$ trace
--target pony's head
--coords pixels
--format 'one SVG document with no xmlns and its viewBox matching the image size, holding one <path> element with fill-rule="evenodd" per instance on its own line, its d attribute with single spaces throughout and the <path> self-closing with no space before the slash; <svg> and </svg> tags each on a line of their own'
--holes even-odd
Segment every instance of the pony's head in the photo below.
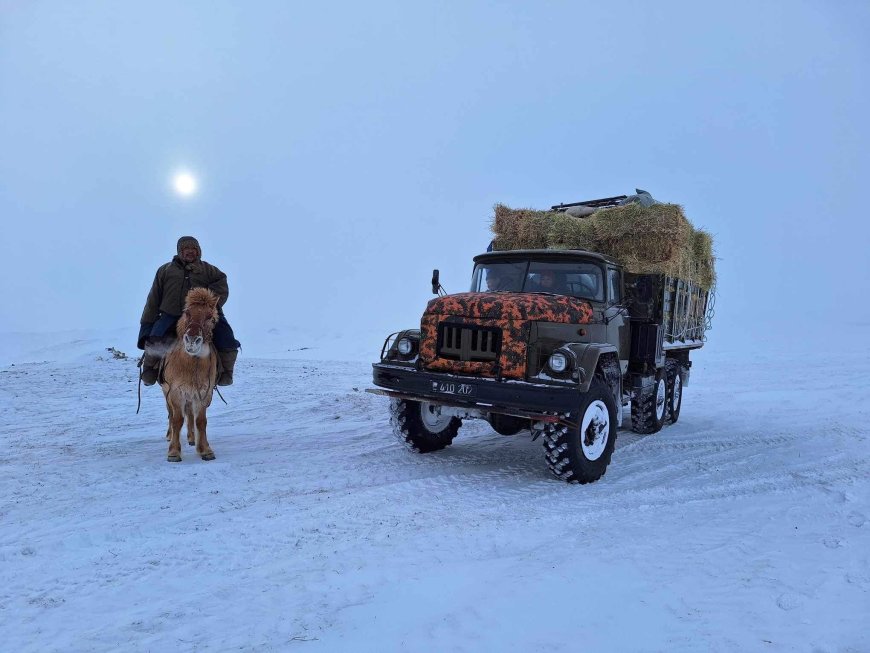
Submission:
<svg viewBox="0 0 870 653">
<path fill-rule="evenodd" d="M 204 343 L 211 343 L 212 339 L 213 329 L 218 319 L 218 295 L 206 288 L 194 288 L 188 292 L 185 301 L 185 307 L 177 326 L 177 335 L 182 341 L 184 349 L 189 355 L 196 356 L 200 354 Z"/>
</svg>

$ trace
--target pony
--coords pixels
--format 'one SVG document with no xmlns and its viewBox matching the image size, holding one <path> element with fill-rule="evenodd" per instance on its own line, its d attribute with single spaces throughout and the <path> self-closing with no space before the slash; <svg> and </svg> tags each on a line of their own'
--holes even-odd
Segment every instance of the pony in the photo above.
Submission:
<svg viewBox="0 0 870 653">
<path fill-rule="evenodd" d="M 169 423 L 166 436 L 169 443 L 167 462 L 181 462 L 180 432 L 186 418 L 188 444 L 194 447 L 204 461 L 214 460 L 215 456 L 209 444 L 206 432 L 206 411 L 211 403 L 218 372 L 218 354 L 212 342 L 213 329 L 218 319 L 218 295 L 206 288 L 194 288 L 189 291 L 185 299 L 185 307 L 176 327 L 177 339 L 165 355 L 160 382 L 167 405 Z"/>
</svg>

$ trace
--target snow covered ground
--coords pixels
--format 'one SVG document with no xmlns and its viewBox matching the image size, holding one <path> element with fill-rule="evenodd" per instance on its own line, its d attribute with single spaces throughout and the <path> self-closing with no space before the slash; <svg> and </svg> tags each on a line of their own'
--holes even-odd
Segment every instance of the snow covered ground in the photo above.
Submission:
<svg viewBox="0 0 870 653">
<path fill-rule="evenodd" d="M 541 441 L 496 435 L 484 422 L 468 422 L 451 448 L 425 456 L 406 451 L 389 433 L 386 399 L 364 393 L 378 343 L 361 342 L 353 361 L 335 362 L 280 343 L 281 331 L 274 331 L 269 357 L 241 357 L 236 382 L 209 410 L 209 438 L 218 459 L 205 463 L 186 448 L 182 464 L 166 463 L 165 410 L 158 387 L 143 389 L 142 411 L 136 416 L 136 362 L 113 358 L 105 349 L 113 345 L 131 354 L 129 333 L 4 336 L 0 354 L 0 631 L 5 651 L 755 651 L 870 652 L 870 358 L 866 346 L 851 347 L 866 325 L 847 338 L 825 341 L 821 352 L 779 341 L 750 348 L 712 344 L 697 354 L 680 421 L 652 437 L 621 430 L 611 466 L 602 481 L 588 486 L 566 485 L 548 475 Z"/>
</svg>

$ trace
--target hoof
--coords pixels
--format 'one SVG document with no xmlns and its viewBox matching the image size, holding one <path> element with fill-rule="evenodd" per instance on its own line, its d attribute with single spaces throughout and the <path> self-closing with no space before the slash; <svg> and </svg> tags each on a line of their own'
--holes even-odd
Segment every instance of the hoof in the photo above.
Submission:
<svg viewBox="0 0 870 653">
<path fill-rule="evenodd" d="M 208 453 L 202 454 L 201 458 L 205 461 L 210 461 L 215 459 L 215 455 L 212 451 Z"/>
<path fill-rule="evenodd" d="M 188 445 L 191 446 L 195 446 L 195 441 L 189 440 L 188 441 Z"/>
<path fill-rule="evenodd" d="M 182 459 L 180 455 L 170 455 L 168 456 L 167 457 L 167 461 L 170 462 L 181 462 Z"/>
</svg>

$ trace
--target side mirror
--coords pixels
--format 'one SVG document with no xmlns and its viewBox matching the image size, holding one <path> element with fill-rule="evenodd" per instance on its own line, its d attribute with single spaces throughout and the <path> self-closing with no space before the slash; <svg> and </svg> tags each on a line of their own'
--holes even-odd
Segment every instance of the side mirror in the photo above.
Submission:
<svg viewBox="0 0 870 653">
<path fill-rule="evenodd" d="M 432 275 L 431 283 L 432 289 L 433 294 L 439 294 L 440 283 L 439 280 L 439 270 L 434 268 Z"/>
</svg>

